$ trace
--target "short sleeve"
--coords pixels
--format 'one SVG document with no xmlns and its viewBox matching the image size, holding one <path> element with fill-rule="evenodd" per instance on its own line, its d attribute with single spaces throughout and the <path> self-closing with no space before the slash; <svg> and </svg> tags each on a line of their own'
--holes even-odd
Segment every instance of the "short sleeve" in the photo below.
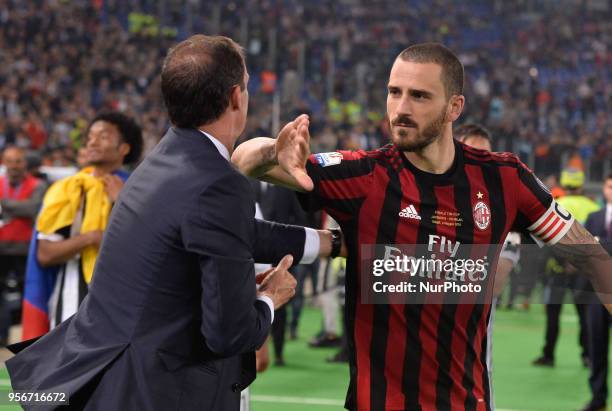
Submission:
<svg viewBox="0 0 612 411">
<path fill-rule="evenodd" d="M 308 193 L 300 193 L 298 197 L 303 207 L 308 211 L 314 211 L 323 209 L 333 216 L 341 220 L 355 211 L 362 198 L 366 196 L 372 181 L 372 175 L 373 163 L 365 151 L 337 151 L 339 152 L 320 153 L 311 155 L 306 165 L 306 171 L 313 181 L 314 185 L 313 191 Z"/>
</svg>

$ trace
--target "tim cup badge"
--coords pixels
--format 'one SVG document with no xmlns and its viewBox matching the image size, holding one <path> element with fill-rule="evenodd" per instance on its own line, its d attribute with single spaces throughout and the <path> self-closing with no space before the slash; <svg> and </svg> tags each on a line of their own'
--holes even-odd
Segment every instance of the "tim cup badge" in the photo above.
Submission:
<svg viewBox="0 0 612 411">
<path fill-rule="evenodd" d="M 490 224 L 491 218 L 491 213 L 489 208 L 485 202 L 479 201 L 474 207 L 473 211 L 473 215 L 474 221 L 477 227 L 481 230 L 486 230 Z"/>
</svg>

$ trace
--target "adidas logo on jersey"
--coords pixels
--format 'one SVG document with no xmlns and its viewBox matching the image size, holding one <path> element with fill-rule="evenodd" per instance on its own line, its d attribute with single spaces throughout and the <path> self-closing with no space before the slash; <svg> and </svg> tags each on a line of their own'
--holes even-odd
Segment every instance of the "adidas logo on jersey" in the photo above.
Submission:
<svg viewBox="0 0 612 411">
<path fill-rule="evenodd" d="M 399 216 L 401 217 L 414 219 L 418 220 L 422 220 L 415 208 L 414 205 L 410 205 L 399 212 Z"/>
</svg>

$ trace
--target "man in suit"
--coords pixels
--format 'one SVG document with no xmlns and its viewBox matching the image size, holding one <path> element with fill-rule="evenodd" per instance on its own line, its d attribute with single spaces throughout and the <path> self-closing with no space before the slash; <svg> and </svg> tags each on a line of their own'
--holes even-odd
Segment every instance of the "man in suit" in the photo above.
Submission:
<svg viewBox="0 0 612 411">
<path fill-rule="evenodd" d="M 597 301 L 593 301 L 592 304 L 587 305 L 587 318 L 589 350 L 591 357 L 589 383 L 592 395 L 591 401 L 581 411 L 596 411 L 605 410 L 608 394 L 607 382 L 609 359 L 609 332 L 612 318 L 604 306 Z M 609 174 L 604 182 L 603 193 L 606 204 L 602 209 L 589 215 L 584 226 L 596 237 L 608 252 L 612 255 L 612 174 Z"/>
<path fill-rule="evenodd" d="M 247 73 L 242 50 L 232 39 L 199 35 L 191 37 L 170 50 L 162 68 L 162 93 L 173 126 L 131 176 L 116 202 L 102 243 L 89 293 L 75 315 L 7 362 L 13 390 L 63 392 L 70 398 L 70 409 L 107 410 L 238 410 L 240 393 L 255 377 L 255 351 L 266 340 L 274 315 L 274 309 L 284 305 L 295 292 L 295 281 L 286 269 L 309 252 L 305 242 L 312 233 L 301 228 L 254 221 L 254 202 L 248 181 L 228 161 L 235 142 L 245 127 L 248 106 Z M 253 261 L 275 263 L 279 265 L 259 277 L 260 289 L 256 290 Z M 327 237 L 315 231 L 317 250 L 331 249 L 331 232 Z M 291 122 L 280 132 L 296 133 Z"/>
</svg>

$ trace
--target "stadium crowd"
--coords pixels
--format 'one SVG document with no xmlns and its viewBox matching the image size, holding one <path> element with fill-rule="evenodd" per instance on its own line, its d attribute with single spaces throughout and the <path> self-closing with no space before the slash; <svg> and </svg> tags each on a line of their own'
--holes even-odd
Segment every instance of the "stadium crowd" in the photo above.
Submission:
<svg viewBox="0 0 612 411">
<path fill-rule="evenodd" d="M 250 73 L 251 115 L 245 137 L 271 134 L 274 92 L 280 92 L 281 120 L 297 112 L 311 113 L 315 151 L 328 151 L 334 148 L 376 147 L 387 138 L 384 116 L 388 64 L 405 45 L 421 41 L 439 41 L 458 51 L 466 69 L 466 110 L 463 120 L 484 123 L 494 132 L 496 149 L 517 151 L 541 176 L 560 172 L 562 157 L 574 154 L 593 165 L 594 178 L 600 180 L 604 175 L 603 163 L 609 156 L 612 144 L 609 137 L 610 53 L 606 46 L 606 23 L 610 14 L 590 9 L 578 2 L 570 2 L 561 10 L 538 15 L 522 2 L 510 6 L 501 2 L 474 1 L 451 5 L 446 1 L 378 2 L 375 9 L 363 1 L 262 1 L 248 0 L 228 2 L 78 1 L 1 1 L 0 6 L 0 148 L 10 143 L 42 153 L 45 165 L 73 164 L 86 121 L 103 109 L 120 110 L 134 116 L 144 129 L 145 153 L 154 146 L 167 126 L 159 89 L 160 62 L 168 47 L 188 31 L 221 33 L 244 41 Z"/>
</svg>

